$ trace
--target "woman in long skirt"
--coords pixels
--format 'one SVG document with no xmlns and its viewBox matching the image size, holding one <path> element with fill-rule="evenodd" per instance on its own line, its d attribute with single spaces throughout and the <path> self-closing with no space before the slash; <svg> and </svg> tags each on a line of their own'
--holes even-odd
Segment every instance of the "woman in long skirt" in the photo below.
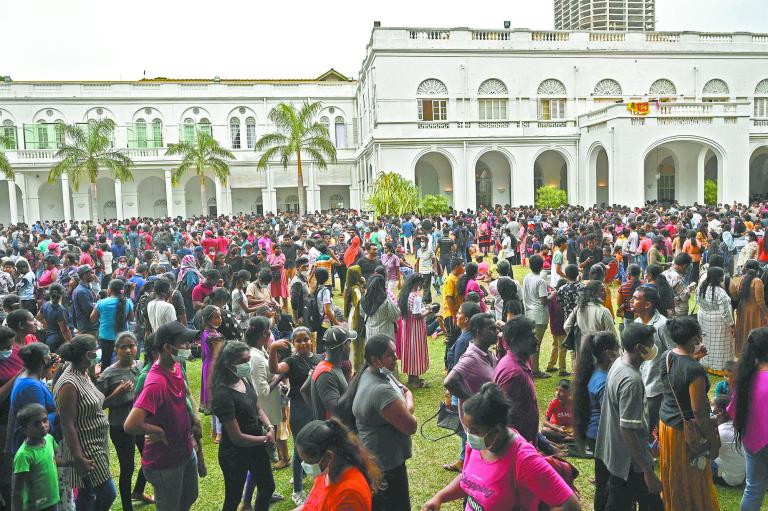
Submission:
<svg viewBox="0 0 768 511">
<path fill-rule="evenodd" d="M 731 297 L 737 305 L 737 314 L 735 328 L 735 355 L 740 358 L 741 351 L 749 333 L 752 329 L 768 325 L 768 315 L 765 304 L 764 295 L 764 286 L 758 275 L 759 267 L 758 261 L 751 259 L 746 261 L 742 275 L 736 277 L 731 280 L 729 292 Z"/>
<path fill-rule="evenodd" d="M 716 267 L 710 267 L 706 274 L 706 279 L 702 284 L 697 294 L 699 309 L 697 317 L 702 330 L 702 341 L 707 350 L 707 355 L 701 360 L 701 364 L 712 374 L 723 375 L 726 363 L 734 358 L 735 341 L 734 336 L 734 322 L 730 297 L 722 286 L 724 275 L 723 269 Z"/>
<path fill-rule="evenodd" d="M 428 371 L 429 361 L 425 318 L 429 311 L 424 307 L 420 293 L 423 283 L 422 274 L 414 273 L 407 280 L 400 293 L 398 303 L 403 319 L 402 370 L 408 377 L 409 386 L 418 388 L 425 387 L 426 383 L 419 377 Z"/>
<path fill-rule="evenodd" d="M 271 296 L 280 303 L 283 308 L 287 307 L 288 288 L 286 275 L 285 264 L 286 259 L 282 251 L 281 245 L 275 244 L 273 248 L 274 253 L 268 256 L 268 263 L 273 276 L 270 287 Z"/>
</svg>

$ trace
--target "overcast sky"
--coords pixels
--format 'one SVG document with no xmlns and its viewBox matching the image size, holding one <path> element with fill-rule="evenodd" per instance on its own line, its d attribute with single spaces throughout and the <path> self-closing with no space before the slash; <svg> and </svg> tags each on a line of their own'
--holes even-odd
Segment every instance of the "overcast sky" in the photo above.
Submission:
<svg viewBox="0 0 768 511">
<path fill-rule="evenodd" d="M 9 75 L 16 80 L 140 79 L 146 70 L 146 77 L 205 78 L 313 78 L 332 67 L 349 76 L 357 76 L 374 20 L 380 20 L 383 26 L 397 26 L 502 28 L 504 20 L 510 20 L 514 28 L 553 29 L 553 0 L 485 0 L 479 3 L 469 1 L 357 0 L 286 0 L 275 2 L 236 0 L 205 1 L 201 0 L 0 0 L 0 27 L 4 50 L 0 59 L 0 76 Z M 657 30 L 743 31 L 768 32 L 767 0 L 657 0 Z"/>
</svg>

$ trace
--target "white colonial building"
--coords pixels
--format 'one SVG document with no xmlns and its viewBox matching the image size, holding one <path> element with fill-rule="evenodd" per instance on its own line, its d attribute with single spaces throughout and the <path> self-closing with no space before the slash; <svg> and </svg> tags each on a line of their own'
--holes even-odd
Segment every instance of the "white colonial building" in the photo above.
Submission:
<svg viewBox="0 0 768 511">
<path fill-rule="evenodd" d="M 535 189 L 545 184 L 563 188 L 573 204 L 615 203 L 641 205 L 647 200 L 676 199 L 683 203 L 703 202 L 705 180 L 716 181 L 719 201 L 747 201 L 751 195 L 768 193 L 768 35 L 747 33 L 575 32 L 560 31 L 386 28 L 375 25 L 357 81 L 332 71 L 312 80 L 157 79 L 126 82 L 38 82 L 0 81 L 0 130 L 16 142 L 5 151 L 17 173 L 15 181 L 0 187 L 0 222 L 46 219 L 87 219 L 92 208 L 87 186 L 74 191 L 66 179 L 49 185 L 47 179 L 59 141 L 56 122 L 81 123 L 101 116 L 116 121 L 115 147 L 123 148 L 136 163 L 133 182 L 117 182 L 106 174 L 97 181 L 98 218 L 280 211 L 297 208 L 296 169 L 275 163 L 265 171 L 257 171 L 253 142 L 273 129 L 267 120 L 270 109 L 281 101 L 319 100 L 325 106 L 318 119 L 328 125 L 339 159 L 322 172 L 309 160 L 304 167 L 307 205 L 311 211 L 339 207 L 364 208 L 373 178 L 379 171 L 396 171 L 415 182 L 423 194 L 445 194 L 456 209 L 474 209 L 480 205 L 533 203 Z M 237 155 L 227 184 L 208 180 L 210 203 L 200 205 L 198 181 L 190 174 L 177 188 L 171 185 L 170 172 L 179 162 L 164 154 L 166 145 L 189 138 L 202 126 Z"/>
</svg>

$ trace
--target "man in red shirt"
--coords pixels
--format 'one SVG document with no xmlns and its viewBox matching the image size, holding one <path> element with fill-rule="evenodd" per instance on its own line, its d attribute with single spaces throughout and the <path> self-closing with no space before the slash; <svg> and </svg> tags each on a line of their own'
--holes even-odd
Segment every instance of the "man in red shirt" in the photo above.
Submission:
<svg viewBox="0 0 768 511">
<path fill-rule="evenodd" d="M 192 291 L 191 295 L 193 306 L 195 310 L 201 309 L 205 306 L 204 302 L 206 297 L 211 294 L 215 286 L 219 284 L 221 277 L 220 273 L 216 270 L 206 270 L 203 274 L 205 280 L 197 285 Z"/>
<path fill-rule="evenodd" d="M 218 248 L 218 244 L 217 240 L 213 237 L 213 233 L 209 230 L 204 231 L 204 237 L 200 244 L 203 248 L 206 255 L 212 260 L 214 259 L 216 252 Z"/>
<path fill-rule="evenodd" d="M 222 253 L 226 254 L 228 250 L 229 244 L 229 239 L 224 236 L 224 229 L 220 228 L 217 233 L 218 235 L 216 239 L 217 247 L 217 253 Z"/>
</svg>

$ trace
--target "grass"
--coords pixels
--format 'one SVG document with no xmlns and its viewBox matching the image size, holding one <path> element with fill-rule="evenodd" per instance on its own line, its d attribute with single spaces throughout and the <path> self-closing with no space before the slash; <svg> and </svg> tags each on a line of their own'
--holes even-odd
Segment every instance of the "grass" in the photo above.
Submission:
<svg viewBox="0 0 768 511">
<path fill-rule="evenodd" d="M 436 442 L 427 441 L 418 432 L 413 438 L 413 457 L 407 462 L 412 509 L 417 510 L 436 492 L 449 482 L 456 475 L 442 469 L 441 465 L 457 460 L 460 440 L 455 436 Z M 420 425 L 435 412 L 443 397 L 443 337 L 433 340 L 429 337 L 430 361 L 429 371 L 423 377 L 432 387 L 413 390 L 416 406 L 415 413 Z M 200 481 L 199 497 L 192 509 L 209 511 L 222 508 L 224 483 L 217 459 L 218 446 L 211 441 L 210 431 L 211 427 L 210 418 L 202 417 L 205 444 L 204 449 L 209 475 Z M 580 471 L 577 486 L 582 496 L 582 509 L 591 509 L 595 489 L 589 481 L 594 478 L 593 460 L 569 459 Z M 289 468 L 274 473 L 278 492 L 285 496 L 285 500 L 272 506 L 270 510 L 283 511 L 294 509 L 290 497 L 292 487 L 289 483 L 291 472 Z M 536 381 L 539 408 L 542 417 L 549 402 L 554 396 L 557 377 Z M 730 489 L 718 487 L 721 511 L 738 510 L 743 488 Z M 199 396 L 201 369 L 200 360 L 189 363 L 188 374 L 195 397 Z M 548 331 L 542 345 L 541 356 L 542 364 L 546 364 L 551 351 L 551 337 Z M 111 458 L 111 467 L 116 483 L 119 472 L 117 458 L 113 451 Z M 515 277 L 521 282 L 528 269 L 515 266 Z M 437 437 L 441 431 L 432 424 L 424 429 L 430 436 Z M 458 511 L 462 508 L 457 502 L 441 507 L 447 511 Z M 112 509 L 122 509 L 118 498 Z M 718 379 L 712 377 L 712 389 Z M 305 488 L 309 490 L 309 481 L 305 481 Z M 761 508 L 768 511 L 768 502 Z M 339 292 L 334 299 L 340 302 Z M 292 441 L 288 445 L 292 453 Z"/>
</svg>

